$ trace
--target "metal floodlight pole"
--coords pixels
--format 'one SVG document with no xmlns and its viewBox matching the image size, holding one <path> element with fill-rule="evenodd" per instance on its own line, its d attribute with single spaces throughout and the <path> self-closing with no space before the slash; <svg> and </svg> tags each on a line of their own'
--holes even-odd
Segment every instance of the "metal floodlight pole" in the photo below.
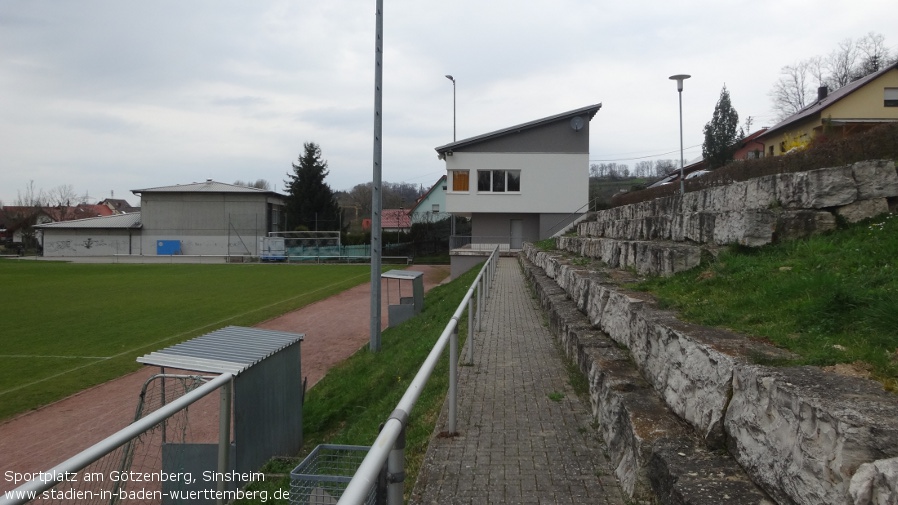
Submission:
<svg viewBox="0 0 898 505">
<path fill-rule="evenodd" d="M 445 77 L 451 81 L 453 85 L 453 142 L 457 141 L 456 140 L 456 81 L 452 75 L 446 75 Z"/>
<path fill-rule="evenodd" d="M 383 50 L 383 0 L 376 0 L 375 78 L 373 171 L 372 194 L 371 253 L 371 277 L 370 350 L 376 352 L 380 350 L 381 344 L 381 246 L 382 234 L 381 223 L 382 201 L 381 196 L 382 174 L 382 62 Z"/>
<path fill-rule="evenodd" d="M 681 194 L 684 194 L 684 166 L 683 143 L 683 125 L 682 102 L 683 81 L 691 77 L 690 75 L 684 74 L 679 74 L 669 77 L 669 79 L 677 81 L 677 86 L 679 98 L 679 114 L 680 136 L 680 190 Z"/>
<path fill-rule="evenodd" d="M 457 141 L 456 140 L 456 81 L 452 75 L 446 75 L 445 77 L 451 81 L 453 86 L 453 142 Z M 455 214 L 452 214 L 450 222 L 450 236 L 454 236 L 456 223 L 455 218 Z"/>
</svg>

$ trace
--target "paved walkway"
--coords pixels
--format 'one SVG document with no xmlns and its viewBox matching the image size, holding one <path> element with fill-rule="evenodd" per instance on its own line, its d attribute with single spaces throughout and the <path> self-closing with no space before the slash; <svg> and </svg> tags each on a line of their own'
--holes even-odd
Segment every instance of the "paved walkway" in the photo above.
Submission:
<svg viewBox="0 0 898 505">
<path fill-rule="evenodd" d="M 573 391 L 568 380 L 566 364 L 544 322 L 542 313 L 527 286 L 520 267 L 515 258 L 502 258 L 492 292 L 485 309 L 482 332 L 474 332 L 474 365 L 459 367 L 457 436 L 452 438 L 435 437 L 431 442 L 411 502 L 423 505 L 440 504 L 624 504 L 623 494 L 613 475 L 588 407 Z M 436 431 L 445 430 L 445 405 Z"/>
</svg>

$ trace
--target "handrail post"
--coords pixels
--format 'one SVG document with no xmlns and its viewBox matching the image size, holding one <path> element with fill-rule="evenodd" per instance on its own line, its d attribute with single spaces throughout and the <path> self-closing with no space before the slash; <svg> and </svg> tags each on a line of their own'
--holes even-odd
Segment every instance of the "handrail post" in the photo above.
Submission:
<svg viewBox="0 0 898 505">
<path fill-rule="evenodd" d="M 484 283 L 483 277 L 481 277 L 479 285 L 477 289 L 477 315 L 478 331 L 483 331 L 482 324 L 483 299 L 482 294 Z"/>
<path fill-rule="evenodd" d="M 468 348 L 467 353 L 467 364 L 473 365 L 474 328 L 474 319 L 475 315 L 474 310 L 473 296 L 468 299 L 468 325 L 467 344 Z"/>
<path fill-rule="evenodd" d="M 458 364 L 458 335 L 459 333 L 457 320 L 450 337 L 449 374 L 449 397 L 448 414 L 447 431 L 450 436 L 456 434 L 457 400 L 457 386 Z"/>
<path fill-rule="evenodd" d="M 389 482 L 387 488 L 387 505 L 403 505 L 404 483 L 405 473 L 405 461 L 406 429 L 405 424 L 403 424 L 396 441 L 389 455 L 387 463 L 388 478 Z"/>
<path fill-rule="evenodd" d="M 218 472 L 225 475 L 229 470 L 230 435 L 231 421 L 231 404 L 233 380 L 221 385 L 220 392 L 219 432 L 218 463 Z M 225 490 L 226 482 L 221 479 L 217 484 L 218 498 L 215 503 L 221 505 L 225 502 L 222 497 Z"/>
</svg>

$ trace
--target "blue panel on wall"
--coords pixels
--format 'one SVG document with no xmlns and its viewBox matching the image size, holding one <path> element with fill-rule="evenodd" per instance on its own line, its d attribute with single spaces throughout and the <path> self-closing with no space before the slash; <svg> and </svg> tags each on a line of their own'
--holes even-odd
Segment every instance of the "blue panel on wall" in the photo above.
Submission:
<svg viewBox="0 0 898 505">
<path fill-rule="evenodd" d="M 157 242 L 157 246 L 156 255 L 177 255 L 181 254 L 181 244 L 179 240 L 159 240 Z"/>
</svg>

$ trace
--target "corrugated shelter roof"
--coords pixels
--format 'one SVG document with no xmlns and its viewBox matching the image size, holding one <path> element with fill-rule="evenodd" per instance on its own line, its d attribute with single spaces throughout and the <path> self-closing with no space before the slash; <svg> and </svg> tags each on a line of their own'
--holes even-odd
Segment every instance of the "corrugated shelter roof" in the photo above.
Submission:
<svg viewBox="0 0 898 505">
<path fill-rule="evenodd" d="M 280 196 L 284 196 L 272 191 L 251 187 L 217 182 L 210 179 L 204 182 L 142 189 L 135 189 L 131 192 L 136 194 L 149 193 L 237 193 L 260 194 L 270 194 Z"/>
<path fill-rule="evenodd" d="M 304 334 L 300 334 L 234 326 L 229 326 L 193 339 L 137 358 L 138 362 L 150 365 L 207 373 L 229 373 L 237 375 L 268 357 L 293 344 L 304 339 Z"/>
<path fill-rule="evenodd" d="M 569 119 L 575 116 L 582 115 L 587 115 L 586 120 L 590 122 L 603 104 L 599 103 L 540 119 L 469 138 L 461 140 L 435 148 L 441 158 L 447 151 L 451 151 L 492 139 L 553 123 L 557 121 Z"/>
<path fill-rule="evenodd" d="M 132 213 L 74 220 L 70 221 L 65 221 L 35 225 L 34 228 L 73 229 L 136 229 L 141 227 L 141 213 Z"/>
</svg>

